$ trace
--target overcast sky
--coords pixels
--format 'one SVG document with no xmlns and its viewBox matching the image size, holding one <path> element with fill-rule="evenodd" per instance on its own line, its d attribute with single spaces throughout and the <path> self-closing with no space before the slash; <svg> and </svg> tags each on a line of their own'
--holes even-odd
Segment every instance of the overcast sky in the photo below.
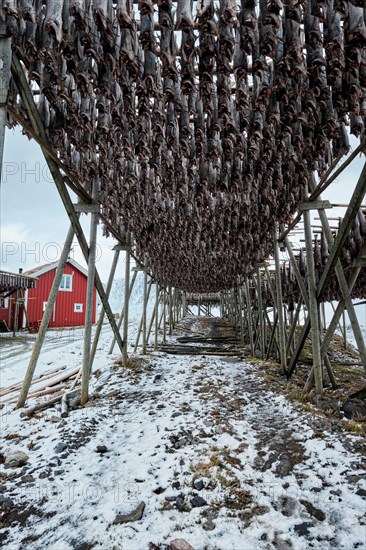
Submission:
<svg viewBox="0 0 366 550">
<path fill-rule="evenodd" d="M 69 227 L 69 220 L 49 172 L 38 144 L 21 134 L 20 129 L 6 131 L 3 169 L 2 173 L 0 218 L 1 240 L 1 269 L 17 273 L 19 268 L 26 270 L 58 259 Z M 107 239 L 102 236 L 102 226 L 98 227 L 98 255 L 97 268 L 103 281 L 107 281 L 113 254 L 112 249 L 116 242 L 112 237 Z M 81 264 L 86 267 L 78 242 L 74 239 L 72 257 Z M 89 231 L 89 220 L 87 215 L 81 215 L 81 222 L 88 241 Z M 123 261 L 119 261 L 118 276 L 122 276 L 124 271 Z M 73 202 L 76 202 L 75 195 L 71 194 Z"/>
<path fill-rule="evenodd" d="M 69 225 L 68 217 L 49 173 L 38 144 L 23 136 L 20 129 L 6 131 L 3 171 L 1 190 L 1 236 L 1 269 L 18 273 L 19 267 L 25 270 L 58 259 Z M 337 203 L 345 203 L 349 201 L 363 165 L 363 159 L 357 158 L 342 175 L 329 189 L 322 198 Z M 111 238 L 107 239 L 102 237 L 101 226 L 98 237 L 98 258 L 97 267 L 103 281 L 107 280 L 113 253 L 111 250 L 116 242 Z M 79 246 L 75 240 L 72 254 L 74 259 L 86 267 Z M 341 216 L 345 209 L 336 209 L 327 212 L 329 216 Z M 82 215 L 81 222 L 88 236 L 88 216 Z M 123 262 L 120 262 L 117 276 L 123 276 L 124 269 Z M 358 147 L 358 140 L 351 138 L 352 148 Z"/>
</svg>

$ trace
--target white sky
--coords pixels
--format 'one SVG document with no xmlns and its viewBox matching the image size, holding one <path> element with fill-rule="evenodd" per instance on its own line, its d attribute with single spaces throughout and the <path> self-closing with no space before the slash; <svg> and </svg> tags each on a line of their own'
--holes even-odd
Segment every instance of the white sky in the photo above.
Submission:
<svg viewBox="0 0 366 550">
<path fill-rule="evenodd" d="M 1 257 L 1 269 L 18 273 L 19 267 L 25 270 L 56 260 L 60 253 L 69 225 L 69 221 L 38 145 L 21 134 L 19 129 L 6 131 L 3 171 L 1 188 L 0 223 Z M 349 201 L 361 171 L 364 159 L 358 157 L 322 197 L 336 203 L 345 203 Z M 98 238 L 98 257 L 97 268 L 103 281 L 107 280 L 113 253 L 114 240 L 104 238 L 100 226 Z M 72 256 L 75 260 L 85 266 L 79 245 L 75 240 Z M 82 215 L 81 221 L 88 239 L 88 220 L 86 215 Z M 345 209 L 336 209 L 327 212 L 329 216 L 341 216 Z M 119 263 L 117 277 L 123 276 L 124 270 L 123 262 Z M 351 144 L 354 149 L 360 143 L 351 136 Z"/>
</svg>

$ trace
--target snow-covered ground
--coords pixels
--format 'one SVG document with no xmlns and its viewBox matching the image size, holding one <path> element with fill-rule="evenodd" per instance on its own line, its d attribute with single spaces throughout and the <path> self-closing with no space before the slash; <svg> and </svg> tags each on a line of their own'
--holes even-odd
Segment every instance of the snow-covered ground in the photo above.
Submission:
<svg viewBox="0 0 366 550">
<path fill-rule="evenodd" d="M 3 410 L 0 453 L 5 455 L 14 450 L 26 451 L 30 460 L 24 468 L 0 470 L 2 495 L 11 500 L 3 507 L 4 528 L 0 532 L 0 542 L 8 549 L 53 550 L 90 549 L 147 550 L 150 542 L 160 546 L 178 538 L 186 539 L 196 550 L 339 549 L 366 548 L 365 487 L 365 457 L 360 436 L 339 437 L 339 420 L 308 413 L 265 388 L 253 365 L 233 357 L 169 356 L 161 352 L 150 354 L 140 366 L 126 370 L 112 364 L 118 355 L 106 356 L 112 334 L 105 328 L 94 368 L 103 371 L 92 383 L 92 399 L 87 407 L 73 411 L 64 421 L 57 406 L 29 420 L 22 420 L 17 411 Z M 67 362 L 80 361 L 81 338 L 49 351 L 49 361 L 58 362 L 60 352 Z M 130 513 L 142 502 L 146 504 L 141 520 L 123 524 L 115 523 L 117 515 Z M 199 319 L 194 325 L 200 330 Z"/>
<path fill-rule="evenodd" d="M 84 329 L 72 327 L 54 330 L 49 330 L 46 335 L 36 370 L 36 375 L 58 367 L 66 366 L 69 371 L 81 366 L 82 360 Z M 29 362 L 36 336 L 26 333 L 19 332 L 14 339 L 6 334 L 0 334 L 0 389 L 23 379 Z M 143 292 L 143 274 L 138 273 L 130 301 L 129 322 L 129 344 L 133 349 L 141 316 L 141 307 Z M 105 361 L 105 357 L 113 337 L 105 317 L 105 323 L 102 330 L 102 335 L 95 358 L 94 367 L 103 366 Z M 124 292 L 124 279 L 116 279 L 110 297 L 110 302 L 113 313 L 121 314 Z M 154 306 L 155 289 L 152 288 L 147 310 L 150 317 Z M 114 357 L 119 354 L 117 344 L 114 349 Z"/>
</svg>

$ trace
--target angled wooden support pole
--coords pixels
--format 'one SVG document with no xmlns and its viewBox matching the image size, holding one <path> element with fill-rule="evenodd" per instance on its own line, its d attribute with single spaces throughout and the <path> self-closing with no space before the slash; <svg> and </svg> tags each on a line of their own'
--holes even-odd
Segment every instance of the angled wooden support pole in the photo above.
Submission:
<svg viewBox="0 0 366 550">
<path fill-rule="evenodd" d="M 127 347 L 128 343 L 128 331 L 129 313 L 129 309 L 130 283 L 130 259 L 131 255 L 129 246 L 127 245 L 125 255 L 125 270 L 124 293 L 124 303 L 123 326 L 123 344 L 122 356 L 123 366 L 127 367 L 128 353 Z M 130 246 L 131 239 L 130 235 L 127 235 L 127 242 Z"/>
<path fill-rule="evenodd" d="M 155 323 L 154 344 L 154 351 L 157 351 L 158 345 L 158 335 L 159 315 L 159 285 L 157 281 L 155 284 Z"/>
<path fill-rule="evenodd" d="M 307 271 L 307 276 L 309 303 L 309 311 L 311 322 L 311 332 L 313 356 L 313 365 L 316 395 L 321 396 L 323 392 L 323 383 L 322 360 L 320 349 L 321 344 L 320 339 L 319 314 L 318 303 L 316 293 L 317 288 L 312 241 L 312 234 L 310 212 L 306 209 L 303 213 L 304 219 L 304 228 L 306 249 Z M 307 188 L 304 191 L 304 199 L 307 200 L 308 196 Z"/>
<path fill-rule="evenodd" d="M 23 407 L 26 401 L 29 390 L 37 364 L 47 329 L 54 307 L 63 273 L 70 251 L 75 233 L 72 224 L 68 231 L 53 282 L 41 323 L 32 352 L 32 353 L 24 379 L 17 404 L 17 408 Z"/>
<path fill-rule="evenodd" d="M 96 252 L 97 236 L 98 216 L 96 212 L 92 212 L 90 222 L 90 236 L 88 260 L 88 272 L 86 296 L 85 321 L 84 335 L 83 358 L 81 392 L 80 404 L 83 406 L 89 400 L 89 386 L 91 366 L 91 346 L 93 315 L 95 279 L 96 267 Z M 95 181 L 93 184 L 93 200 L 98 196 L 99 188 L 99 182 Z"/>
<path fill-rule="evenodd" d="M 277 316 L 278 314 L 278 336 L 281 370 L 285 375 L 287 367 L 286 344 L 286 330 L 284 318 L 283 305 L 282 285 L 281 274 L 279 250 L 278 235 L 278 224 L 274 223 L 274 250 L 275 266 L 276 288 Z"/>
<path fill-rule="evenodd" d="M 158 325 L 158 313 L 159 315 L 158 308 L 158 300 L 155 302 L 153 310 L 148 329 L 147 334 L 147 345 L 149 344 L 150 334 L 151 336 L 152 327 L 155 320 L 155 329 L 157 329 Z M 156 350 L 157 348 L 157 338 L 156 340 Z M 154 351 L 155 349 L 155 340 L 154 342 Z"/>
<path fill-rule="evenodd" d="M 134 349 L 134 353 L 136 353 L 140 340 L 141 334 L 143 333 L 144 323 L 144 317 L 145 319 L 145 332 L 146 330 L 146 311 L 144 308 L 144 303 L 146 299 L 146 305 L 148 301 L 150 296 L 150 295 L 152 284 L 152 279 L 150 280 L 148 285 L 146 285 L 146 296 L 145 293 L 145 271 L 144 274 L 144 286 L 143 305 L 143 309 L 141 317 L 139 326 L 137 332 L 135 344 Z"/>
<path fill-rule="evenodd" d="M 133 274 L 130 284 L 129 289 L 129 298 L 130 300 L 131 296 L 138 271 L 134 271 Z M 120 330 L 124 316 L 124 304 L 123 304 L 119 319 L 118 320 L 117 328 L 119 332 Z M 116 340 L 114 335 L 108 352 L 109 355 L 113 353 L 114 347 L 116 343 Z"/>
<path fill-rule="evenodd" d="M 81 248 L 85 260 L 88 264 L 89 248 L 80 223 L 78 215 L 75 211 L 73 204 L 68 193 L 64 179 L 56 162 L 50 155 L 49 151 L 52 150 L 46 132 L 34 101 L 33 96 L 26 78 L 21 64 L 15 55 L 13 55 L 12 62 L 12 76 L 17 86 L 22 100 L 33 129 L 37 134 L 41 143 L 41 148 L 67 214 L 73 227 Z M 108 319 L 117 341 L 119 347 L 122 352 L 123 349 L 123 342 L 119 332 L 105 293 L 103 285 L 98 273 L 96 269 L 95 276 L 95 284 Z M 85 201 L 92 202 L 92 198 L 88 196 L 83 188 L 81 188 L 82 195 L 86 197 Z"/>
<path fill-rule="evenodd" d="M 358 349 L 363 365 L 364 370 L 366 371 L 366 348 L 364 338 L 362 334 L 349 290 L 347 281 L 340 260 L 338 259 L 334 267 L 340 290 L 348 313 Z M 332 232 L 330 228 L 329 222 L 323 210 L 319 210 L 319 215 L 327 242 L 330 251 L 334 245 L 334 240 Z M 310 184 L 315 189 L 315 178 L 313 177 Z"/>
<path fill-rule="evenodd" d="M 320 300 L 328 286 L 329 282 L 341 253 L 347 237 L 351 229 L 366 192 L 366 164 L 365 162 L 363 168 L 348 207 L 339 227 L 325 267 L 319 282 L 317 292 L 318 299 Z"/>
<path fill-rule="evenodd" d="M 102 305 L 95 333 L 91 351 L 90 356 L 90 367 L 92 368 L 95 356 L 96 351 L 100 336 L 105 315 L 105 311 Z M 112 286 L 120 254 L 120 249 L 116 249 L 114 252 L 113 260 L 106 288 L 106 296 L 108 300 Z"/>
<path fill-rule="evenodd" d="M 263 308 L 264 306 L 262 296 L 262 280 L 261 275 L 260 268 L 256 268 L 256 273 L 257 279 L 256 277 L 257 288 L 258 310 L 259 326 L 260 340 L 260 344 L 261 358 L 264 359 L 266 351 L 265 328 L 264 315 Z"/>
<path fill-rule="evenodd" d="M 163 338 L 162 343 L 165 344 L 166 344 L 167 327 L 166 318 L 166 312 L 167 292 L 165 287 L 163 290 L 163 309 L 162 313 L 163 317 Z"/>
<path fill-rule="evenodd" d="M 3 160 L 3 156 L 5 136 L 5 132 L 7 120 L 7 102 L 11 72 L 11 39 L 7 34 L 5 20 L 0 20 L 0 180 L 1 182 Z"/>
<path fill-rule="evenodd" d="M 326 353 L 332 337 L 334 333 L 339 320 L 344 310 L 345 304 L 343 299 L 338 304 L 332 319 L 328 327 L 322 342 L 321 351 L 322 356 L 326 357 Z M 359 267 L 351 269 L 351 273 L 347 285 L 348 283 L 349 292 L 351 293 L 359 275 L 361 268 Z M 313 370 L 309 375 L 306 387 L 310 388 L 313 382 L 314 376 Z M 365 252 L 361 251 L 361 255 Z"/>
<path fill-rule="evenodd" d="M 147 335 L 147 307 L 148 297 L 147 292 L 148 276 L 146 270 L 144 272 L 144 281 L 143 304 L 143 316 L 142 321 L 143 319 L 142 336 L 142 354 L 146 355 Z M 150 279 L 150 289 L 151 287 L 152 279 L 151 281 Z"/>
<path fill-rule="evenodd" d="M 172 292 L 172 288 L 170 285 L 169 290 L 169 333 L 170 337 L 172 335 L 173 325 L 173 301 Z"/>
<path fill-rule="evenodd" d="M 253 326 L 252 307 L 250 295 L 249 281 L 247 275 L 245 278 L 245 288 L 246 304 L 248 320 L 248 328 L 250 347 L 251 351 L 251 355 L 254 356 L 254 351 Z"/>
</svg>

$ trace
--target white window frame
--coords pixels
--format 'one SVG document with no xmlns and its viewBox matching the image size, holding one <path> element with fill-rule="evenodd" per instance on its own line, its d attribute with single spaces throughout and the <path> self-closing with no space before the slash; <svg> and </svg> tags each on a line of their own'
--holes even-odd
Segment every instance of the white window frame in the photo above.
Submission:
<svg viewBox="0 0 366 550">
<path fill-rule="evenodd" d="M 68 292 L 72 292 L 72 288 L 73 276 L 72 274 L 63 274 L 62 278 L 60 283 L 59 290 Z M 66 285 L 66 280 L 69 280 L 70 282 L 70 288 L 66 288 L 65 283 Z"/>
<path fill-rule="evenodd" d="M 9 297 L 6 297 L 1 299 L 1 309 L 8 309 L 9 307 Z"/>
<path fill-rule="evenodd" d="M 83 304 L 81 303 L 74 303 L 74 313 L 83 313 Z"/>
</svg>

